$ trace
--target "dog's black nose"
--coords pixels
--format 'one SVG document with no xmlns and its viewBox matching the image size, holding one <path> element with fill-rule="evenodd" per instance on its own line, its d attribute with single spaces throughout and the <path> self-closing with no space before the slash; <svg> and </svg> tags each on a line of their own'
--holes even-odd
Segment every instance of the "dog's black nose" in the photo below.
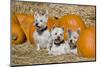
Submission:
<svg viewBox="0 0 100 67">
<path fill-rule="evenodd" d="M 38 23 L 34 24 L 37 26 L 38 26 Z"/>
<path fill-rule="evenodd" d="M 72 42 L 72 40 L 69 41 Z"/>
<path fill-rule="evenodd" d="M 59 35 L 57 38 L 58 39 L 60 39 Z"/>
</svg>

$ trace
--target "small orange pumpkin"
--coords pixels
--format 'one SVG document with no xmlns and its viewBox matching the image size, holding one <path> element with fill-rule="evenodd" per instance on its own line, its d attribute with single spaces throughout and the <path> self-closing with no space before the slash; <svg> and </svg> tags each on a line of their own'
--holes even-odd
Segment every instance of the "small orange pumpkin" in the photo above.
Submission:
<svg viewBox="0 0 100 67">
<path fill-rule="evenodd" d="M 14 13 L 12 16 L 12 31 L 11 29 L 12 33 L 12 44 L 18 44 L 22 43 L 26 41 L 26 37 L 23 31 L 20 26 L 20 24 L 19 24 L 17 19 Z"/>
<path fill-rule="evenodd" d="M 80 29 L 80 31 L 84 29 L 85 28 L 85 24 L 81 18 L 80 16 L 73 14 L 67 14 L 69 15 L 65 15 L 60 18 L 59 23 L 60 21 L 59 25 L 64 27 L 65 31 L 65 39 L 67 39 L 66 31 L 69 29 L 74 30 L 72 31 L 76 31 L 79 27 Z"/>
<path fill-rule="evenodd" d="M 95 52 L 96 44 L 95 31 L 95 27 L 91 26 L 92 27 L 89 27 L 83 30 L 81 34 L 80 35 L 79 40 L 78 38 L 77 44 L 78 52 L 79 56 L 81 56 L 89 58 L 95 58 L 95 54 L 96 56 Z"/>
</svg>

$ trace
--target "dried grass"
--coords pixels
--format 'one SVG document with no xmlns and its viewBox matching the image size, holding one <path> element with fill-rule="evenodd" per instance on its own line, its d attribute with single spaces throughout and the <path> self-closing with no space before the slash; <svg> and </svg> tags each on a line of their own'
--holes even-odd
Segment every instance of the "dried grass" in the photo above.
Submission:
<svg viewBox="0 0 100 67">
<path fill-rule="evenodd" d="M 36 64 L 40 64 L 55 63 L 61 63 L 65 62 L 63 63 L 67 62 L 65 63 L 69 62 L 73 62 L 86 61 L 91 61 L 96 59 L 92 59 L 80 57 L 70 54 L 63 55 L 57 56 L 52 56 L 48 55 L 48 51 L 47 53 L 46 49 L 42 49 L 39 51 L 37 51 L 35 47 L 34 47 L 30 44 L 27 42 L 26 43 L 17 45 L 13 45 L 12 48 L 12 64 L 15 65 L 25 65 Z"/>
</svg>

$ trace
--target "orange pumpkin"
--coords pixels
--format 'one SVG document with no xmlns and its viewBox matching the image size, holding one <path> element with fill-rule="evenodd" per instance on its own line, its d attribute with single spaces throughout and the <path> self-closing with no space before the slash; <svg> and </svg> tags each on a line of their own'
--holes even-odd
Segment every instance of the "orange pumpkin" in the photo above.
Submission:
<svg viewBox="0 0 100 67">
<path fill-rule="evenodd" d="M 85 28 L 85 24 L 81 18 L 80 16 L 73 14 L 67 14 L 69 15 L 65 15 L 60 18 L 59 23 L 60 21 L 59 25 L 64 27 L 65 31 L 64 36 L 65 34 L 65 39 L 67 39 L 66 31 L 69 29 L 74 30 L 72 31 L 76 31 L 79 27 L 80 29 L 80 31 L 84 29 Z"/>
<path fill-rule="evenodd" d="M 34 20 L 34 16 L 29 15 L 25 14 L 16 14 L 17 17 L 22 29 L 23 29 L 24 32 L 27 38 L 27 41 L 33 44 L 34 44 L 34 41 L 33 36 L 32 36 L 35 29 L 34 25 L 33 24 Z"/>
<path fill-rule="evenodd" d="M 11 29 L 12 33 L 12 44 L 18 44 L 22 43 L 26 41 L 26 37 L 23 31 L 20 26 L 20 24 L 19 24 L 17 19 L 15 15 L 13 13 L 12 18 L 12 31 Z"/>
<path fill-rule="evenodd" d="M 95 58 L 95 54 L 96 56 L 95 52 L 96 44 L 95 31 L 95 27 L 91 26 L 92 27 L 89 27 L 83 30 L 81 34 L 80 35 L 79 40 L 78 38 L 77 44 L 78 52 L 79 56 L 81 56 L 89 58 Z"/>
</svg>

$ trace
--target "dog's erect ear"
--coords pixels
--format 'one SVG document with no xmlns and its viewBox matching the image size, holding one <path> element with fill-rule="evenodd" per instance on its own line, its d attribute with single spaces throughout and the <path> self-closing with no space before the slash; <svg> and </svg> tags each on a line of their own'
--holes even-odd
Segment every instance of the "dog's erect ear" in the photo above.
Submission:
<svg viewBox="0 0 100 67">
<path fill-rule="evenodd" d="M 67 32 L 70 33 L 73 31 L 71 29 L 67 29 Z"/>
<path fill-rule="evenodd" d="M 45 16 L 47 19 L 48 21 L 48 10 L 46 10 L 46 12 Z"/>
<path fill-rule="evenodd" d="M 30 13 L 34 14 L 32 13 L 34 12 L 33 9 L 32 10 L 31 8 Z"/>
<path fill-rule="evenodd" d="M 72 30 L 71 29 L 67 29 L 68 38 L 72 37 L 71 36 Z"/>
<path fill-rule="evenodd" d="M 64 31 L 64 27 L 62 27 L 63 32 Z"/>
<path fill-rule="evenodd" d="M 53 29 L 57 26 L 54 24 L 52 28 Z"/>
<path fill-rule="evenodd" d="M 48 10 L 45 10 L 44 16 L 48 17 Z"/>
<path fill-rule="evenodd" d="M 38 17 L 39 16 L 38 11 L 35 11 L 34 16 L 34 17 Z"/>
<path fill-rule="evenodd" d="M 55 24 L 54 24 L 50 30 L 51 31 L 56 27 Z"/>
<path fill-rule="evenodd" d="M 46 10 L 46 15 L 48 15 L 48 10 Z"/>
<path fill-rule="evenodd" d="M 78 28 L 77 31 L 78 34 L 80 34 L 80 28 Z"/>
</svg>

